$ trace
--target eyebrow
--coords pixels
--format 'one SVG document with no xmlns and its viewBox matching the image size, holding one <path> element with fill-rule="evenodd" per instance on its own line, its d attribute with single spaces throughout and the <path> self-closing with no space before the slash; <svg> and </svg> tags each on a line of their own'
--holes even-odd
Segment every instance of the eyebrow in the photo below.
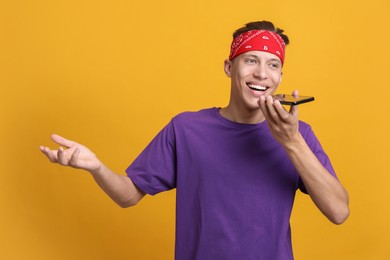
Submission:
<svg viewBox="0 0 390 260">
<path fill-rule="evenodd" d="M 251 58 L 261 59 L 260 57 L 254 54 L 244 54 L 244 57 L 248 58 L 253 57 Z M 281 64 L 281 61 L 279 59 L 275 58 L 272 58 L 266 61 L 273 61 L 277 62 Z"/>
</svg>

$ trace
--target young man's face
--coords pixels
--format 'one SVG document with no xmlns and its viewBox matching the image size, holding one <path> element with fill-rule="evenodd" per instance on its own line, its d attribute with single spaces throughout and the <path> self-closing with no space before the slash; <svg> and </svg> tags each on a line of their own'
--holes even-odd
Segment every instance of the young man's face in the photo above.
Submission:
<svg viewBox="0 0 390 260">
<path fill-rule="evenodd" d="M 225 72 L 231 79 L 231 105 L 239 106 L 236 108 L 244 108 L 243 105 L 247 109 L 258 109 L 258 101 L 260 96 L 263 95 L 267 96 L 274 94 L 282 78 L 282 64 L 279 58 L 275 55 L 267 52 L 257 51 L 250 51 L 242 54 L 233 59 L 232 61 L 228 60 L 225 61 Z"/>
</svg>

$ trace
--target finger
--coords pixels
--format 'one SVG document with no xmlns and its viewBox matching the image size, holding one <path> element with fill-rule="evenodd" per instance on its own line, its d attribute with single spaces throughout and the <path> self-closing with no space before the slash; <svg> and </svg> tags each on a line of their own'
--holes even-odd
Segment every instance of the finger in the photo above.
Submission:
<svg viewBox="0 0 390 260">
<path fill-rule="evenodd" d="M 295 106 L 291 106 L 289 112 L 289 113 L 293 115 L 297 118 L 298 116 L 298 107 L 297 105 Z M 292 93 L 293 96 L 297 98 L 298 96 L 299 98 L 299 95 L 298 90 L 294 90 Z"/>
<path fill-rule="evenodd" d="M 274 118 L 272 116 L 269 109 L 268 105 L 273 102 L 272 97 L 271 100 L 268 100 L 268 97 L 262 96 L 261 96 L 258 102 L 262 111 L 263 114 L 265 118 L 269 124 L 276 124 L 276 122 Z M 272 107 L 272 104 L 271 105 Z"/>
<path fill-rule="evenodd" d="M 266 99 L 266 105 L 268 110 L 267 110 L 269 115 L 273 120 L 277 120 L 277 119 L 279 116 L 277 111 L 275 110 L 274 101 L 272 97 L 273 96 L 267 96 Z"/>
<path fill-rule="evenodd" d="M 278 100 L 275 100 L 273 105 L 274 105 L 275 110 L 278 115 L 278 116 L 282 121 L 286 122 L 290 121 L 289 120 L 290 115 L 289 114 L 286 110 Z"/>
<path fill-rule="evenodd" d="M 291 106 L 289 112 L 291 114 L 295 117 L 298 118 L 298 105 L 293 105 L 295 106 Z"/>
<path fill-rule="evenodd" d="M 72 154 L 72 155 L 69 161 L 69 164 L 74 167 L 77 167 L 77 163 L 80 152 L 80 150 L 76 148 Z"/>
<path fill-rule="evenodd" d="M 261 97 L 259 98 L 258 103 L 263 114 L 266 119 L 269 117 L 269 113 L 266 105 L 267 101 L 266 102 L 266 97 L 263 96 L 259 96 Z"/>
<path fill-rule="evenodd" d="M 60 145 L 68 148 L 73 146 L 77 145 L 77 143 L 73 141 L 67 139 L 63 137 L 56 134 L 53 134 L 51 137 L 52 140 L 56 143 Z"/>
<path fill-rule="evenodd" d="M 53 163 L 57 163 L 58 162 L 57 157 L 57 151 L 50 150 L 48 147 L 40 146 L 40 149 L 43 154 Z"/>
<path fill-rule="evenodd" d="M 264 96 L 260 96 L 257 103 L 258 103 L 258 104 L 261 109 L 263 105 L 265 101 L 265 100 Z"/>
<path fill-rule="evenodd" d="M 259 101 L 257 102 L 261 110 L 263 111 L 264 104 L 265 100 L 264 96 L 259 96 L 261 97 L 257 100 Z"/>
<path fill-rule="evenodd" d="M 63 149 L 65 148 L 60 147 L 57 152 L 58 163 L 62 165 L 67 166 L 69 163 L 69 159 L 67 158 L 68 153 Z"/>
<path fill-rule="evenodd" d="M 45 147 L 44 146 L 40 146 L 39 148 L 41 152 L 45 154 Z"/>
</svg>

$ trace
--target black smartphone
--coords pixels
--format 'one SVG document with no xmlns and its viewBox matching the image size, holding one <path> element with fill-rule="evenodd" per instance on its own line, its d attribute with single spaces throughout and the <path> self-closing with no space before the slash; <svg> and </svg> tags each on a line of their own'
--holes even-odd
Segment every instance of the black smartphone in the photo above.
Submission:
<svg viewBox="0 0 390 260">
<path fill-rule="evenodd" d="M 300 96 L 294 97 L 293 95 L 283 94 L 276 94 L 278 95 L 274 95 L 273 98 L 275 100 L 279 100 L 281 104 L 285 105 L 289 105 L 292 106 L 301 104 L 313 101 L 315 100 L 313 96 Z"/>
</svg>

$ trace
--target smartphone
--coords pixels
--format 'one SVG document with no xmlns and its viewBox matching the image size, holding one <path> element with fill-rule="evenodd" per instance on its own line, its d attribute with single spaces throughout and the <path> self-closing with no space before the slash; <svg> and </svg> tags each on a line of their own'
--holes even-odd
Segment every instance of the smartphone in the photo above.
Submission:
<svg viewBox="0 0 390 260">
<path fill-rule="evenodd" d="M 310 96 L 300 96 L 294 97 L 293 95 L 283 94 L 276 94 L 278 95 L 274 95 L 273 98 L 275 100 L 279 100 L 281 104 L 285 105 L 289 105 L 292 106 L 301 104 L 313 101 L 315 100 L 314 97 Z"/>
</svg>

